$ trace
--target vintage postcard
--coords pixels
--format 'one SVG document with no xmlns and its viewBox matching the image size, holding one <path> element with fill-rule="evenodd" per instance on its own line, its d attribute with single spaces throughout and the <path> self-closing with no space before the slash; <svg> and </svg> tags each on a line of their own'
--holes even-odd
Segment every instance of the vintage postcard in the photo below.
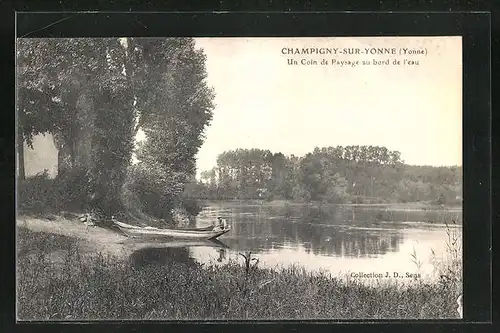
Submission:
<svg viewBox="0 0 500 333">
<path fill-rule="evenodd" d="M 16 312 L 18 321 L 157 320 L 460 319 L 462 315 L 462 37 L 195 38 L 129 38 L 21 38 L 16 41 L 17 100 L 17 230 L 16 234 L 17 300 Z"/>
</svg>

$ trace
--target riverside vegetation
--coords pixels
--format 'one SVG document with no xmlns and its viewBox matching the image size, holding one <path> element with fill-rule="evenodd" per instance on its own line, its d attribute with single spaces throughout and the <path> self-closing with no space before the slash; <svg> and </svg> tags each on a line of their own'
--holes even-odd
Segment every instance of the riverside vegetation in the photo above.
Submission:
<svg viewBox="0 0 500 333">
<path fill-rule="evenodd" d="M 120 38 L 34 39 L 17 39 L 17 76 L 19 132 L 17 140 L 18 162 L 17 201 L 19 214 L 41 216 L 69 211 L 77 213 L 91 211 L 110 219 L 112 215 L 129 222 L 141 221 L 153 226 L 188 224 L 200 210 L 199 199 L 277 199 L 311 203 L 397 203 L 420 202 L 425 204 L 452 205 L 461 203 L 461 167 L 440 168 L 411 166 L 404 163 L 399 153 L 382 147 L 351 146 L 318 148 L 302 157 L 291 156 L 260 150 L 242 150 L 221 153 L 214 169 L 204 173 L 200 183 L 195 180 L 195 157 L 204 140 L 204 131 L 212 119 L 214 92 L 206 83 L 205 54 L 197 49 L 193 38 Z M 455 317 L 455 300 L 461 288 L 459 257 L 440 268 L 446 278 L 409 285 L 386 283 L 371 287 L 322 274 L 310 274 L 298 267 L 272 270 L 260 268 L 255 260 L 246 265 L 235 262 L 222 266 L 180 263 L 173 261 L 160 267 L 134 268 L 125 261 L 99 254 L 91 255 L 82 253 L 74 239 L 29 231 L 19 227 L 17 242 L 17 310 L 19 319 L 189 319 L 234 318 L 410 318 Z M 45 173 L 27 177 L 25 173 L 24 147 L 32 145 L 36 135 L 52 134 L 58 152 L 57 175 L 53 180 Z M 147 138 L 135 147 L 134 138 L 140 130 Z M 58 250 L 63 261 L 52 261 L 49 254 Z"/>
<path fill-rule="evenodd" d="M 450 236 L 448 261 L 435 263 L 439 279 L 431 281 L 418 280 L 413 283 L 403 283 L 392 280 L 378 280 L 372 285 L 365 285 L 356 280 L 337 277 L 324 273 L 311 273 L 297 266 L 272 269 L 260 268 L 251 253 L 241 255 L 242 262 L 233 261 L 221 266 L 209 264 L 205 265 L 192 261 L 182 262 L 171 260 L 159 266 L 153 265 L 136 267 L 126 260 L 119 260 L 111 255 L 82 253 L 74 240 L 70 238 L 42 233 L 35 233 L 21 227 L 18 230 L 17 264 L 18 318 L 25 320 L 74 320 L 135 319 L 179 320 L 200 319 L 310 319 L 401 318 L 405 319 L 426 318 L 457 318 L 456 300 L 461 291 L 461 257 L 456 238 Z M 54 250 L 64 251 L 58 261 L 51 260 L 49 253 Z M 418 255 L 410 259 L 418 266 Z"/>
</svg>

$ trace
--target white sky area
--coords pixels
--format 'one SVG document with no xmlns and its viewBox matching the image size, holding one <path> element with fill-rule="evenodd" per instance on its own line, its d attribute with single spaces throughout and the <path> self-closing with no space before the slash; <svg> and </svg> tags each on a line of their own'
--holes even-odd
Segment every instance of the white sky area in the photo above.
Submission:
<svg viewBox="0 0 500 333">
<path fill-rule="evenodd" d="M 196 38 L 196 46 L 203 49 L 207 57 L 207 83 L 216 90 L 215 107 L 212 123 L 205 130 L 206 139 L 197 156 L 198 174 L 215 166 L 217 156 L 224 151 L 240 148 L 257 148 L 301 156 L 317 147 L 356 145 L 378 145 L 400 151 L 406 163 L 421 165 L 462 165 L 462 37 L 376 37 L 362 38 L 328 37 L 324 38 Z M 282 48 L 363 48 L 376 47 L 417 49 L 427 49 L 427 55 L 290 55 L 282 54 Z M 341 60 L 401 60 L 418 60 L 420 65 L 342 67 L 330 65 L 301 65 L 300 59 L 329 60 L 334 59 Z M 289 65 L 286 59 L 296 59 L 300 65 Z"/>
</svg>

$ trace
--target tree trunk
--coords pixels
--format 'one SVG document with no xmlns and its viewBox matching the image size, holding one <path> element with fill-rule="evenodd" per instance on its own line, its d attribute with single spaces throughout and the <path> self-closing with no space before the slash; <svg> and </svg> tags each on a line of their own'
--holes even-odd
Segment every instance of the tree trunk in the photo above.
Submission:
<svg viewBox="0 0 500 333">
<path fill-rule="evenodd" d="M 20 180 L 24 180 L 26 176 L 25 173 L 24 149 L 24 138 L 22 132 L 19 132 L 18 137 L 17 143 L 18 163 L 18 176 Z"/>
<path fill-rule="evenodd" d="M 63 135 L 57 133 L 53 135 L 54 139 L 54 143 L 58 151 L 58 166 L 57 164 L 58 172 L 58 176 L 62 175 L 66 172 L 71 170 L 73 167 L 73 162 L 74 158 L 72 152 L 73 145 L 71 142 L 67 142 L 67 139 L 63 137 Z"/>
</svg>

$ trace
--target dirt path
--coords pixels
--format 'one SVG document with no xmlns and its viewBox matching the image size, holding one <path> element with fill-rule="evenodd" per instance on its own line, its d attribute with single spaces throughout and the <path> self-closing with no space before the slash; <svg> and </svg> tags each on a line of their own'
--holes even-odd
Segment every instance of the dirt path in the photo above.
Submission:
<svg viewBox="0 0 500 333">
<path fill-rule="evenodd" d="M 125 244 L 127 237 L 111 230 L 99 227 L 88 227 L 78 220 L 72 220 L 61 217 L 58 217 L 54 220 L 25 216 L 19 216 L 17 219 L 17 226 L 26 228 L 34 232 L 40 232 L 56 234 L 65 236 L 79 240 L 78 244 L 84 252 L 101 252 L 110 254 L 121 257 L 129 255 L 134 248 Z"/>
</svg>

